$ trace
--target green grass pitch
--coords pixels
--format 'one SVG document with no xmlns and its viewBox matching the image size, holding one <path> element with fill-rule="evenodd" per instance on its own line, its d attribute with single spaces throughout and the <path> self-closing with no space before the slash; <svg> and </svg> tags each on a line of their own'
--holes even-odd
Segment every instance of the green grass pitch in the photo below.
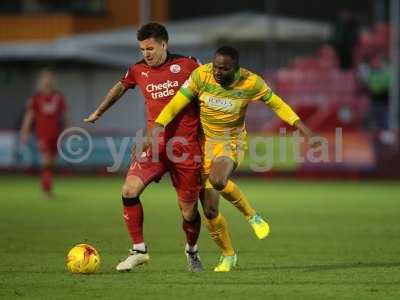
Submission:
<svg viewBox="0 0 400 300">
<path fill-rule="evenodd" d="M 82 177 L 68 178 L 56 177 L 56 197 L 47 199 L 41 195 L 36 177 L 0 176 L 0 299 L 236 299 L 400 299 L 400 187 L 398 183 L 370 182 L 327 182 L 263 181 L 256 179 L 236 179 L 238 183 L 247 194 L 258 211 L 268 219 L 272 231 L 270 237 L 263 241 L 257 240 L 245 220 L 233 206 L 221 199 L 221 209 L 228 221 L 234 245 L 239 257 L 239 269 L 223 274 L 212 272 L 220 254 L 203 226 L 199 243 L 201 254 L 206 271 L 196 274 L 187 273 L 183 251 L 184 240 L 174 192 L 168 179 L 149 187 L 142 196 L 145 212 L 145 237 L 149 245 L 151 263 L 133 272 L 120 274 L 114 269 L 118 261 L 126 256 L 130 242 L 123 223 L 120 195 L 122 177 L 104 178 Z M 65 270 L 65 257 L 69 248 L 77 242 L 86 242 L 96 247 L 101 254 L 102 264 L 99 272 L 93 275 L 72 275 Z"/>
</svg>

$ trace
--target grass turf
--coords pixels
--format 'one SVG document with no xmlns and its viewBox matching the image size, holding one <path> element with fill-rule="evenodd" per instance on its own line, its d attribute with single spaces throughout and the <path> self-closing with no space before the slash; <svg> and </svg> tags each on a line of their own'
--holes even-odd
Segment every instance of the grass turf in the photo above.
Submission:
<svg viewBox="0 0 400 300">
<path fill-rule="evenodd" d="M 235 299 L 400 299 L 400 197 L 400 186 L 395 183 L 314 182 L 237 180 L 259 212 L 266 216 L 271 224 L 272 234 L 266 241 L 258 241 L 241 215 L 226 200 L 221 200 L 221 209 L 229 222 L 232 238 L 239 257 L 240 269 L 224 274 L 211 272 L 220 255 L 203 226 L 200 241 L 200 251 L 206 271 L 197 275 L 186 272 L 183 250 L 184 242 L 174 191 L 167 180 L 146 190 L 142 197 L 145 211 L 145 237 L 150 247 L 151 263 L 133 272 L 120 274 L 113 270 L 118 260 L 126 256 L 130 241 L 124 227 L 121 211 L 120 188 L 123 178 L 96 178 L 84 177 L 56 179 L 56 197 L 48 200 L 40 194 L 37 177 L 1 176 L 0 184 L 0 299 L 76 299 L 80 298 L 117 299 L 220 299 L 224 297 Z M 93 275 L 71 275 L 65 269 L 65 256 L 69 248 L 77 242 L 86 242 L 96 246 L 102 257 L 102 264 L 98 273 Z"/>
</svg>

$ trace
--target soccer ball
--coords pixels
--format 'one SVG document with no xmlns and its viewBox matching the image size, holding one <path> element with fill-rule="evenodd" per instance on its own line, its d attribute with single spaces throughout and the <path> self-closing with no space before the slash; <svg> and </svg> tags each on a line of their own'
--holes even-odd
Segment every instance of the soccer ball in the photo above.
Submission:
<svg viewBox="0 0 400 300">
<path fill-rule="evenodd" d="M 98 252 L 93 246 L 86 244 L 78 244 L 73 247 L 68 253 L 66 261 L 67 267 L 69 271 L 73 273 L 84 274 L 90 274 L 96 272 L 99 266 L 100 262 L 100 257 Z"/>
</svg>

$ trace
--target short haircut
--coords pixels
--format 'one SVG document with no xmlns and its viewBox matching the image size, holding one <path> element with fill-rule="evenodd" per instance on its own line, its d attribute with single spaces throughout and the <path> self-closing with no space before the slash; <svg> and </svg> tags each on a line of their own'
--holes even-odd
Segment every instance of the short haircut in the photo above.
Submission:
<svg viewBox="0 0 400 300">
<path fill-rule="evenodd" d="M 233 47 L 229 46 L 222 46 L 216 50 L 215 55 L 221 55 L 230 57 L 231 59 L 235 61 L 238 66 L 239 64 L 239 53 L 237 49 Z"/>
<path fill-rule="evenodd" d="M 163 25 L 160 24 L 155 22 L 151 22 L 146 24 L 139 28 L 138 32 L 137 33 L 137 39 L 138 41 L 142 41 L 150 38 L 154 38 L 155 40 L 160 41 L 168 42 L 169 36 L 168 38 L 168 33 L 166 29 Z"/>
</svg>

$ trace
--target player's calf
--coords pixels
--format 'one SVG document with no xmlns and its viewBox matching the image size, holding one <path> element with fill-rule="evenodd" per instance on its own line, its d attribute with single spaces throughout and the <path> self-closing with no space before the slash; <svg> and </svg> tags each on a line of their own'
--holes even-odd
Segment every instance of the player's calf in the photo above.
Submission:
<svg viewBox="0 0 400 300">
<path fill-rule="evenodd" d="M 205 217 L 209 220 L 215 219 L 219 214 L 218 203 L 218 201 L 219 193 L 215 190 L 211 188 L 208 188 L 204 190 L 204 196 L 201 200 L 202 202 L 203 210 Z"/>
</svg>

